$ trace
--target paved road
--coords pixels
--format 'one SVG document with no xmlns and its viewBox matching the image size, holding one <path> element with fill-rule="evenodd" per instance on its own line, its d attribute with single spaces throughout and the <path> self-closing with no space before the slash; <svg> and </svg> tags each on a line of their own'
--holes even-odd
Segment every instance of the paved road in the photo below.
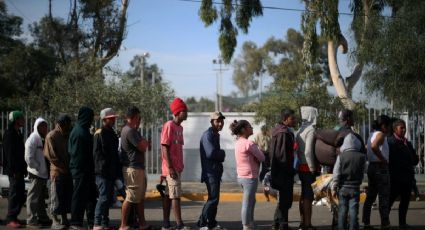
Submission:
<svg viewBox="0 0 425 230">
<path fill-rule="evenodd" d="M 222 202 L 219 207 L 217 219 L 220 221 L 220 224 L 230 230 L 237 229 L 241 229 L 240 214 L 240 208 L 241 204 L 238 202 Z M 269 229 L 274 210 L 276 203 L 262 202 L 258 202 L 255 211 L 255 219 L 259 229 Z M 421 230 L 425 229 L 425 202 L 412 202 L 408 214 L 407 222 L 414 227 L 415 230 Z M 182 209 L 183 217 L 186 224 L 195 229 L 197 219 L 200 211 L 202 208 L 203 202 L 191 201 L 184 201 Z M 331 229 L 331 215 L 327 207 L 323 206 L 315 206 L 312 223 L 321 230 Z M 146 205 L 146 217 L 149 223 L 157 227 L 160 227 L 162 222 L 162 210 L 159 201 L 148 201 Z M 293 207 L 290 212 L 291 226 L 295 227 L 299 225 L 299 220 L 298 207 L 297 203 L 293 203 Z M 119 222 L 120 209 L 111 209 L 110 213 L 112 222 L 113 225 L 117 226 Z M 0 199 L 0 218 L 4 218 L 6 213 L 7 200 L 3 199 Z M 394 207 L 391 213 L 391 221 L 395 227 L 398 225 L 398 210 Z M 372 213 L 372 224 L 376 225 L 380 224 L 378 220 L 379 216 L 378 211 L 374 210 Z M 23 208 L 19 219 L 26 219 L 26 212 Z M 0 229 L 7 229 L 3 224 Z M 399 205 L 397 203 L 395 207 Z"/>
</svg>

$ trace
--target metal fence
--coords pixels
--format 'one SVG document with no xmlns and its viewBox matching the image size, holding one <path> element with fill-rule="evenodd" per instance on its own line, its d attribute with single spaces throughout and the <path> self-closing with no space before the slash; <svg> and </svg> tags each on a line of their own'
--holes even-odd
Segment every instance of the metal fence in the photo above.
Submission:
<svg viewBox="0 0 425 230">
<path fill-rule="evenodd" d="M 149 174 L 158 174 L 161 172 L 160 147 L 160 138 L 161 130 L 163 123 L 166 119 L 164 118 L 159 119 L 153 124 L 142 126 L 139 130 L 142 136 L 150 142 L 150 146 L 148 150 L 145 155 L 145 159 L 146 171 Z M 55 117 L 51 115 L 47 114 L 42 114 L 29 111 L 24 111 L 25 124 L 22 130 L 25 140 L 33 131 L 33 127 L 35 120 L 39 117 L 43 117 L 47 121 L 49 129 L 50 130 L 54 129 L 55 125 Z M 0 151 L 2 151 L 2 142 L 4 133 L 7 128 L 8 120 L 8 116 L 9 112 L 0 112 Z M 118 118 L 115 125 L 115 129 L 119 135 L 122 126 L 124 123 L 124 118 Z M 102 126 L 102 123 L 100 119 L 95 119 L 91 131 L 93 132 Z M 4 162 L 1 158 L 4 154 L 0 154 L 0 162 Z"/>
<path fill-rule="evenodd" d="M 381 114 L 385 114 L 391 117 L 396 117 L 405 120 L 407 125 L 407 137 L 412 143 L 418 154 L 422 159 L 416 168 L 417 172 L 424 168 L 423 157 L 424 148 L 421 148 L 425 142 L 425 118 L 424 114 L 416 113 L 411 114 L 407 113 L 398 113 L 388 110 L 389 109 L 379 110 L 369 109 L 368 113 L 362 117 L 357 117 L 357 122 L 354 128 L 366 141 L 369 136 L 370 128 L 373 121 Z M 142 126 L 140 129 L 142 136 L 150 142 L 150 147 L 145 155 L 146 172 L 149 174 L 161 174 L 161 152 L 160 137 L 162 125 L 168 118 L 160 118 L 153 124 Z M 25 137 L 28 137 L 33 130 L 33 125 L 37 117 L 41 116 L 48 121 L 49 129 L 53 129 L 55 118 L 47 114 L 34 113 L 30 111 L 24 112 L 25 124 L 22 131 Z M 7 127 L 8 119 L 8 112 L 1 112 L 0 117 L 0 133 L 1 131 L 0 145 L 3 138 L 3 135 Z M 122 118 L 119 118 L 116 123 L 116 127 L 117 133 L 120 133 L 121 128 L 124 123 Z M 93 124 L 93 131 L 101 126 L 101 121 L 97 118 Z M 0 149 L 2 151 L 1 144 Z M 1 157 L 4 154 L 0 154 Z"/>
</svg>

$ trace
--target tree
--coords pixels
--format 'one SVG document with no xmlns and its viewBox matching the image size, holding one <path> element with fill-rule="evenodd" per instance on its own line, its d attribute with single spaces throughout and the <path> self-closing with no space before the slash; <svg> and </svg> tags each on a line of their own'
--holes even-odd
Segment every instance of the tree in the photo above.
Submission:
<svg viewBox="0 0 425 230">
<path fill-rule="evenodd" d="M 253 91 L 257 90 L 259 83 L 259 79 L 265 71 L 263 63 L 264 63 L 267 56 L 266 52 L 259 48 L 252 42 L 245 42 L 242 47 L 242 52 L 238 58 L 233 62 L 234 69 L 233 76 L 233 82 L 239 90 L 243 97 L 247 97 Z"/>
<path fill-rule="evenodd" d="M 125 35 L 126 22 L 127 18 L 126 14 L 129 3 L 129 0 L 122 0 L 119 6 L 116 1 L 112 0 L 93 1 L 91 0 L 71 0 L 71 6 L 68 15 L 69 20 L 66 22 L 61 18 L 54 18 L 51 6 L 51 0 L 49 0 L 49 13 L 38 22 L 33 24 L 31 28 L 32 33 L 37 45 L 41 47 L 45 47 L 53 50 L 65 65 L 69 60 L 75 59 L 82 63 L 91 59 L 98 59 L 98 64 L 99 68 L 104 67 L 118 52 Z"/>
<path fill-rule="evenodd" d="M 199 15 L 205 26 L 209 26 L 219 19 L 218 15 L 220 15 L 219 42 L 219 46 L 221 51 L 221 55 L 225 63 L 229 64 L 233 55 L 237 42 L 238 29 L 242 30 L 243 33 L 248 33 L 248 29 L 252 18 L 263 15 L 261 1 L 259 0 L 223 0 L 220 9 L 220 14 L 215 6 L 213 0 L 202 0 L 201 6 L 199 10 Z"/>
<path fill-rule="evenodd" d="M 140 85 L 140 77 L 142 69 L 143 71 L 143 82 L 147 84 L 147 85 L 151 85 L 162 82 L 162 72 L 156 64 L 154 64 L 150 65 L 146 60 L 142 61 L 140 59 L 145 58 L 140 55 L 135 55 L 131 61 L 130 62 L 130 70 L 127 71 L 126 76 L 129 80 L 136 84 Z M 143 62 L 143 67 L 142 65 Z"/>
<path fill-rule="evenodd" d="M 351 91 L 360 78 L 364 65 L 362 62 L 357 63 L 352 74 L 344 80 L 339 71 L 337 60 L 337 47 L 341 45 L 344 54 L 348 52 L 348 42 L 341 33 L 338 19 L 339 15 L 338 6 L 340 1 L 336 0 L 325 1 L 304 0 L 305 8 L 302 18 L 302 30 L 305 37 L 303 48 L 303 60 L 307 74 L 311 74 L 311 68 L 317 61 L 317 49 L 318 39 L 322 37 L 326 38 L 328 42 L 327 47 L 327 52 L 331 79 L 338 95 L 345 107 L 353 109 L 355 105 L 352 99 Z M 222 55 L 227 63 L 230 61 L 236 46 L 236 42 L 237 28 L 242 29 L 244 32 L 248 32 L 249 22 L 254 18 L 262 15 L 262 6 L 260 0 L 254 1 L 239 1 L 223 0 L 223 6 L 221 7 L 220 16 L 221 22 L 219 44 Z M 351 2 L 351 10 L 353 14 L 352 28 L 357 46 L 361 46 L 363 41 L 366 40 L 370 30 L 369 25 L 373 15 L 379 15 L 386 4 L 392 6 L 396 5 L 401 0 L 395 0 L 387 1 L 381 0 L 377 1 L 371 0 L 356 0 Z M 216 9 L 211 0 L 203 0 L 199 11 L 201 19 L 207 27 L 219 18 Z M 236 23 L 236 27 L 231 23 L 232 13 L 236 13 L 236 22 L 241 21 L 246 23 Z M 316 26 L 320 22 L 320 28 L 321 36 L 317 36 Z M 250 13 L 240 13 L 240 11 L 245 12 Z"/>
<path fill-rule="evenodd" d="M 315 65 L 311 66 L 312 70 L 311 74 L 307 74 L 304 68 L 302 51 L 304 39 L 301 33 L 289 28 L 284 39 L 271 38 L 260 48 L 269 56 L 263 60 L 266 60 L 263 67 L 273 79 L 273 81 L 268 90 L 259 101 L 248 106 L 249 109 L 257 112 L 257 119 L 265 121 L 267 124 L 272 125 L 279 120 L 278 118 L 280 111 L 283 107 L 299 108 L 300 106 L 307 105 L 314 106 L 320 110 L 325 111 L 332 111 L 335 107 L 341 105 L 327 92 L 327 86 L 329 86 L 329 73 L 326 58 L 326 53 L 323 48 L 326 44 L 323 40 L 318 47 L 319 60 Z M 321 116 L 321 125 L 329 124 L 329 116 Z"/>
<path fill-rule="evenodd" d="M 403 111 L 416 112 L 425 110 L 425 38 L 425 29 L 424 25 L 425 17 L 425 2 L 420 0 L 412 0 L 410 1 L 404 1 L 393 8 L 392 17 L 380 18 L 374 26 L 379 29 L 375 34 L 374 39 L 370 41 L 365 41 L 364 48 L 360 51 L 359 58 L 370 66 L 365 75 L 366 88 L 370 94 L 378 92 L 382 94 L 387 101 L 392 102 L 393 108 L 397 111 Z"/>
<path fill-rule="evenodd" d="M 190 97 L 186 99 L 186 104 L 187 104 L 190 111 L 193 112 L 213 112 L 215 109 L 215 105 L 214 101 L 204 97 L 199 98 L 199 100 L 198 100 L 194 97 Z"/>
</svg>

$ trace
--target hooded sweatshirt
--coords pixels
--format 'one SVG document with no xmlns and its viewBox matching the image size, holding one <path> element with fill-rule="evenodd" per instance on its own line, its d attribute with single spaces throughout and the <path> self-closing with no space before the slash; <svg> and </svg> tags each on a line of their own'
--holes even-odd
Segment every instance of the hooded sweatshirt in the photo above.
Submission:
<svg viewBox="0 0 425 230">
<path fill-rule="evenodd" d="M 43 148 L 43 141 L 38 131 L 38 126 L 41 124 L 47 122 L 42 118 L 38 118 L 35 122 L 33 131 L 25 143 L 25 160 L 28 166 L 27 168 L 28 172 L 34 175 L 43 179 L 48 179 L 48 170 L 46 165 L 46 161 L 44 157 Z"/>
<path fill-rule="evenodd" d="M 282 124 L 278 124 L 272 131 L 272 136 L 270 144 L 271 167 L 272 187 L 276 189 L 282 189 L 285 185 L 284 180 L 293 180 L 293 176 L 295 172 L 293 168 L 294 153 L 294 149 L 295 141 L 294 134 L 290 131 L 288 127 Z"/>
<path fill-rule="evenodd" d="M 314 145 L 315 127 L 317 120 L 318 112 L 316 108 L 309 106 L 301 106 L 301 112 L 302 124 L 296 135 L 296 140 L 298 144 L 298 156 L 300 161 L 299 170 L 301 172 L 314 172 L 317 170 L 315 161 L 314 156 Z"/>
<path fill-rule="evenodd" d="M 18 174 L 23 175 L 27 174 L 27 165 L 24 158 L 25 151 L 24 140 L 22 133 L 14 128 L 14 121 L 8 125 L 8 129 L 5 132 L 3 136 L 3 150 L 4 162 L 3 160 L 4 172 L 2 173 L 12 176 Z"/>
<path fill-rule="evenodd" d="M 364 172 L 366 160 L 366 154 L 360 152 L 362 145 L 361 140 L 352 133 L 349 133 L 344 139 L 342 146 L 340 148 L 341 154 L 337 158 L 333 171 L 333 175 L 332 190 L 336 191 L 337 188 L 341 188 L 343 187 L 348 188 L 359 189 L 363 179 Z"/>
<path fill-rule="evenodd" d="M 93 123 L 94 114 L 93 110 L 87 107 L 83 107 L 79 110 L 77 122 L 70 134 L 68 145 L 68 151 L 70 158 L 70 163 L 69 167 L 73 178 L 80 178 L 86 175 L 94 175 L 93 145 L 93 137 L 90 132 L 90 128 L 92 121 Z"/>
</svg>

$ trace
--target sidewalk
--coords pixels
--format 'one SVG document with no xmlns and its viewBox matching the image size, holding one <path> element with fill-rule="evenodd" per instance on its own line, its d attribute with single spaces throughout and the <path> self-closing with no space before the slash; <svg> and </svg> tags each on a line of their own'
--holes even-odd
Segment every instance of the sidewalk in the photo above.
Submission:
<svg viewBox="0 0 425 230">
<path fill-rule="evenodd" d="M 186 201 L 202 201 L 206 200 L 207 196 L 207 192 L 205 184 L 198 181 L 199 182 L 182 182 L 183 195 L 182 199 Z M 225 182 L 221 184 L 220 202 L 237 202 L 242 201 L 242 189 L 238 183 L 234 182 Z M 149 175 L 146 196 L 147 200 L 160 200 L 160 194 L 156 190 L 156 185 L 158 182 L 158 175 Z M 421 195 L 420 200 L 423 201 L 425 200 L 425 174 L 416 174 L 417 185 Z M 256 197 L 257 202 L 266 202 L 266 198 L 263 194 L 263 185 L 259 184 Z M 294 201 L 298 201 L 300 196 L 301 190 L 300 184 L 298 180 L 294 185 Z M 366 181 L 362 184 L 361 188 L 367 186 L 367 176 L 365 176 Z M 361 202 L 363 202 L 365 197 L 365 193 L 362 193 L 361 198 Z M 412 200 L 415 200 L 415 197 L 412 197 Z"/>
</svg>

